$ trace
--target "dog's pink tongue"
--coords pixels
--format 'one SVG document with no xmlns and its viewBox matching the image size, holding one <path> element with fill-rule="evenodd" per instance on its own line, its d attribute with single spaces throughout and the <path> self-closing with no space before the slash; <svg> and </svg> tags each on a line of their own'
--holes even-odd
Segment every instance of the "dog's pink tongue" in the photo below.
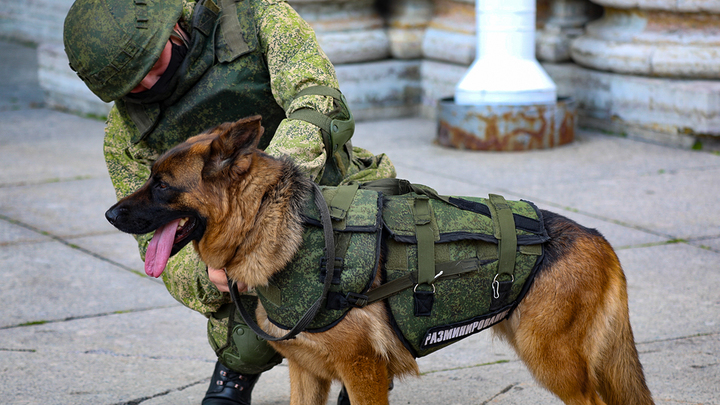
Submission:
<svg viewBox="0 0 720 405">
<path fill-rule="evenodd" d="M 177 219 L 157 229 L 153 237 L 148 246 L 145 258 L 145 271 L 147 275 L 157 278 L 161 275 L 165 268 L 171 253 L 176 231 L 181 219 Z"/>
</svg>

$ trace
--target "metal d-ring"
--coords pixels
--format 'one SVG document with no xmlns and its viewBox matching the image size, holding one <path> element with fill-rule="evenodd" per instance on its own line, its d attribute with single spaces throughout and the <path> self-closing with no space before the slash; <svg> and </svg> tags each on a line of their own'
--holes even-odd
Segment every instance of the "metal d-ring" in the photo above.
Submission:
<svg viewBox="0 0 720 405">
<path fill-rule="evenodd" d="M 443 271 L 440 271 L 438 274 L 437 273 L 433 279 L 432 283 L 429 284 L 433 287 L 433 294 L 435 294 L 436 290 L 436 288 L 434 284 L 437 279 L 443 274 Z M 413 291 L 415 294 L 418 284 L 419 286 L 419 283 L 414 285 Z"/>
<path fill-rule="evenodd" d="M 431 284 L 430 284 L 433 288 L 433 289 L 432 293 L 435 294 L 436 290 L 436 288 L 434 284 L 435 283 Z M 413 287 L 413 291 L 415 294 L 418 285 L 420 284 L 415 284 L 414 289 Z"/>
</svg>

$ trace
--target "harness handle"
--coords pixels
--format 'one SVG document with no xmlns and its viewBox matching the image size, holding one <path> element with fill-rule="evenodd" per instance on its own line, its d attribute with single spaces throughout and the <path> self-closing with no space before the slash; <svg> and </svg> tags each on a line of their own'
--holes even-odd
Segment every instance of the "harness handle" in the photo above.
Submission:
<svg viewBox="0 0 720 405">
<path fill-rule="evenodd" d="M 355 125 L 354 117 L 348 107 L 346 97 L 338 90 L 328 86 L 316 85 L 304 89 L 296 94 L 295 99 L 303 96 L 314 95 L 332 97 L 338 108 L 326 115 L 309 108 L 300 108 L 289 115 L 288 119 L 305 121 L 320 128 L 326 155 L 326 160 L 322 176 L 319 183 L 323 185 L 335 185 L 341 182 L 344 176 L 342 167 L 349 165 L 352 158 L 352 150 L 343 146 L 349 142 L 354 133 Z"/>
</svg>

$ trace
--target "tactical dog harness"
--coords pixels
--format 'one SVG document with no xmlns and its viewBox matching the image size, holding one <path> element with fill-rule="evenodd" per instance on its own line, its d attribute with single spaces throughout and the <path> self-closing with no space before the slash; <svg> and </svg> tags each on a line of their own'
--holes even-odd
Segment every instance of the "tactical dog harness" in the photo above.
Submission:
<svg viewBox="0 0 720 405">
<path fill-rule="evenodd" d="M 284 329 L 292 329 L 285 339 L 303 330 L 311 333 L 328 330 L 341 321 L 352 307 L 362 307 L 380 300 L 387 300 L 392 323 L 396 333 L 414 356 L 420 357 L 487 328 L 507 318 L 527 292 L 543 255 L 542 243 L 548 240 L 540 211 L 531 203 L 523 201 L 507 201 L 497 194 L 485 198 L 441 196 L 428 187 L 411 184 L 404 180 L 388 179 L 357 185 L 321 188 L 325 203 L 309 200 L 305 212 L 305 229 L 302 246 L 285 269 L 273 276 L 268 286 L 256 290 L 271 322 Z M 328 265 L 326 256 L 329 221 L 332 223 L 334 262 Z M 384 263 L 381 287 L 371 289 L 381 259 Z M 246 310 L 239 308 L 249 326 L 257 326 Z M 324 219 L 323 211 L 327 212 L 332 220 Z M 240 299 L 233 287 L 235 302 Z M 314 314 L 307 309 L 318 306 Z M 262 337 L 280 340 L 263 333 Z"/>
</svg>

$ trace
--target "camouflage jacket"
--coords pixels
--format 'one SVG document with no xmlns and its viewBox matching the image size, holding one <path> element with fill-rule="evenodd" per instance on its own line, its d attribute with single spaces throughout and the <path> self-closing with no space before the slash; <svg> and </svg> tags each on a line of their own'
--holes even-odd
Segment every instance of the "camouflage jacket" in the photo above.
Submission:
<svg viewBox="0 0 720 405">
<path fill-rule="evenodd" d="M 414 356 L 423 356 L 487 328 L 507 317 L 530 287 L 535 272 L 543 257 L 543 243 L 549 239 L 539 210 L 531 203 L 523 201 L 505 201 L 502 197 L 493 195 L 489 199 L 470 197 L 445 197 L 424 186 L 413 185 L 398 195 L 385 195 L 373 189 L 373 182 L 358 186 L 324 187 L 322 191 L 331 213 L 335 238 L 335 271 L 325 305 L 306 328 L 308 332 L 323 332 L 338 323 L 352 307 L 366 305 L 370 302 L 386 299 L 395 331 Z M 319 212 L 310 198 L 305 209 L 306 226 L 300 250 L 286 268 L 272 277 L 268 286 L 256 290 L 271 322 L 284 329 L 291 329 L 322 294 L 326 274 L 324 258 L 324 237 Z M 382 252 L 384 262 L 381 287 L 371 290 Z M 502 264 L 504 243 L 509 243 L 510 262 Z M 503 215 L 511 220 L 504 225 Z"/>
<path fill-rule="evenodd" d="M 272 99 L 254 101 L 265 103 L 276 103 L 288 115 L 301 108 L 310 108 L 326 115 L 335 108 L 332 97 L 313 95 L 294 97 L 304 88 L 316 85 L 338 88 L 334 68 L 318 45 L 313 29 L 283 0 L 250 0 L 251 18 L 257 38 L 257 48 L 263 59 L 257 68 L 268 70 Z M 109 173 L 118 198 L 126 196 L 141 186 L 149 176 L 151 165 L 164 150 L 153 147 L 142 141 L 137 127 L 123 109 L 123 103 L 116 103 L 109 113 L 105 133 L 104 152 Z M 190 245 L 171 258 L 162 277 L 170 293 L 179 301 L 190 308 L 206 314 L 213 312 L 222 304 L 229 302 L 227 294 L 220 293 L 207 277 L 206 267 Z M 316 181 L 322 176 L 323 167 L 327 158 L 320 129 L 305 121 L 284 119 L 279 124 L 265 151 L 274 156 L 288 155 Z M 349 146 L 353 152 L 349 165 L 340 168 L 346 182 L 357 180 L 364 181 L 395 176 L 394 166 L 384 154 L 375 156 L 365 150 Z M 194 1 L 186 0 L 180 23 L 185 25 L 192 20 L 192 14 L 196 9 Z M 142 258 L 151 235 L 137 237 Z M 165 149 L 185 139 L 172 139 Z M 174 135 L 168 131 L 164 136 L 170 138 Z"/>
</svg>

